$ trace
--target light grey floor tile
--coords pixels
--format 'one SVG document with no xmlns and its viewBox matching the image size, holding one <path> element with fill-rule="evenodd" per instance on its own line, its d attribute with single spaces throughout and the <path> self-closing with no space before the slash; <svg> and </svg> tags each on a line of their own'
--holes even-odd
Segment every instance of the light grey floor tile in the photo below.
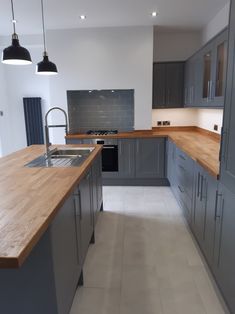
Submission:
<svg viewBox="0 0 235 314">
<path fill-rule="evenodd" d="M 120 290 L 112 289 L 106 290 L 108 289 L 90 288 L 79 288 L 75 296 L 70 314 L 119 314 L 120 300 Z"/>
<path fill-rule="evenodd" d="M 226 308 L 205 267 L 203 258 L 199 252 L 185 221 L 181 211 L 169 187 L 104 187 L 104 212 L 100 214 L 96 228 L 96 244 L 89 247 L 84 269 L 84 287 L 79 289 L 75 297 L 72 309 L 70 314 L 228 314 Z"/>
</svg>

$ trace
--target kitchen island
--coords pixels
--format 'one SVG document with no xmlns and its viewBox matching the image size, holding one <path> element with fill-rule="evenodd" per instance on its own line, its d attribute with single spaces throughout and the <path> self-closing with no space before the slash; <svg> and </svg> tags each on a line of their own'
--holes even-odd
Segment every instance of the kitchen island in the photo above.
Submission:
<svg viewBox="0 0 235 314">
<path fill-rule="evenodd" d="M 18 313 L 27 314 L 47 314 L 68 313 L 78 284 L 82 279 L 82 269 L 89 243 L 94 241 L 94 231 L 97 213 L 102 207 L 101 154 L 102 145 L 93 145 L 94 149 L 80 167 L 62 168 L 26 168 L 26 164 L 44 153 L 44 146 L 32 146 L 0 159 L 0 246 L 0 289 L 1 313 L 8 314 Z M 76 145 L 76 147 L 86 147 L 89 145 Z"/>
</svg>

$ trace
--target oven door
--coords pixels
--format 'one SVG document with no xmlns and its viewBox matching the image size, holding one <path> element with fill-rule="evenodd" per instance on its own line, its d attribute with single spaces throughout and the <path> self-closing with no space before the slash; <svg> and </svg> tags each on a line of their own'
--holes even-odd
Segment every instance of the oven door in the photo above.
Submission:
<svg viewBox="0 0 235 314">
<path fill-rule="evenodd" d="M 97 144 L 103 144 L 102 154 L 102 172 L 118 172 L 118 145 L 106 145 L 102 143 L 104 142 L 102 141 L 97 141 Z"/>
</svg>

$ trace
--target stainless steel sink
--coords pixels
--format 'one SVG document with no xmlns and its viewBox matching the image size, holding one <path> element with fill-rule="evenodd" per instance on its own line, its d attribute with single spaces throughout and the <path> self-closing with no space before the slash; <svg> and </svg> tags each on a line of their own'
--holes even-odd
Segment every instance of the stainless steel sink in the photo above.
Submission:
<svg viewBox="0 0 235 314">
<path fill-rule="evenodd" d="M 94 149 L 94 147 L 85 147 L 83 148 L 70 148 L 56 149 L 52 151 L 51 152 L 49 156 L 45 154 L 33 160 L 24 166 L 29 167 L 79 167 L 86 159 L 89 155 Z"/>
</svg>

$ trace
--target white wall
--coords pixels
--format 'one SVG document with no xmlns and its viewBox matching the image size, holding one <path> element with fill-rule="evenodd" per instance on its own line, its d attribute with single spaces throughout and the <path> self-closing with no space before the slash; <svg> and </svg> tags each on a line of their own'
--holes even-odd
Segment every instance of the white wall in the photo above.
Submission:
<svg viewBox="0 0 235 314">
<path fill-rule="evenodd" d="M 118 28 L 107 28 L 52 31 L 48 32 L 49 54 L 58 65 L 59 74 L 55 79 L 50 82 L 50 89 L 51 105 L 57 105 L 67 110 L 67 101 L 66 90 L 93 89 L 135 89 L 135 129 L 150 129 L 152 126 L 152 71 L 153 49 L 153 27 L 120 27 Z M 63 130 L 57 130 L 54 132 L 54 141 L 57 143 L 62 142 L 64 135 Z M 59 114 L 53 113 L 53 121 L 60 122 Z"/>
<path fill-rule="evenodd" d="M 229 17 L 230 3 L 228 2 L 222 10 L 218 12 L 218 13 L 204 28 L 202 32 L 202 41 L 204 45 L 207 42 L 217 34 L 228 25 L 229 21 Z"/>
<path fill-rule="evenodd" d="M 161 28 L 155 27 L 154 30 L 154 62 L 173 61 L 183 61 L 187 59 L 201 47 L 201 31 L 183 31 L 165 30 Z"/>
<path fill-rule="evenodd" d="M 152 126 L 155 127 L 157 126 L 157 121 L 170 121 L 172 126 L 197 126 L 204 129 L 220 134 L 223 120 L 223 109 L 203 109 L 185 108 L 180 109 L 157 109 L 153 110 L 152 115 Z M 214 131 L 214 124 L 218 125 L 218 131 Z"/>
<path fill-rule="evenodd" d="M 171 122 L 171 126 L 195 126 L 197 123 L 197 109 L 185 108 L 181 108 L 183 109 L 155 109 L 153 110 L 152 119 L 152 125 L 153 127 L 157 127 L 157 121 L 169 121 Z"/>
<path fill-rule="evenodd" d="M 45 110 L 45 106 L 48 107 L 49 95 L 49 87 L 48 78 L 35 75 L 36 63 L 42 59 L 42 48 L 35 47 L 37 48 L 30 47 L 30 51 L 34 64 L 27 66 L 19 66 L 1 65 L 4 71 L 2 79 L 5 84 L 5 98 L 1 87 L 0 95 L 1 99 L 0 110 L 4 110 L 4 116 L 0 117 L 1 125 L 0 129 L 2 146 L 2 154 L 4 155 L 25 147 L 27 145 L 26 138 L 25 124 L 23 106 L 23 97 L 42 97 L 42 105 L 43 113 Z"/>
</svg>

